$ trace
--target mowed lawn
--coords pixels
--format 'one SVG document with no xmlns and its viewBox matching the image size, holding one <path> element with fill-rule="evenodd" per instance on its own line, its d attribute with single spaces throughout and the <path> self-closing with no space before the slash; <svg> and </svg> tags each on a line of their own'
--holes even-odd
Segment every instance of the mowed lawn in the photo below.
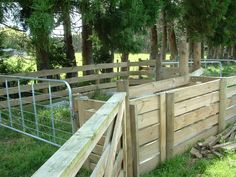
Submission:
<svg viewBox="0 0 236 177">
<path fill-rule="evenodd" d="M 58 148 L 26 136 L 25 136 L 2 127 L 0 127 L 0 177 L 26 177 L 30 176 L 52 155 Z"/>
<path fill-rule="evenodd" d="M 224 158 L 202 159 L 201 160 L 197 159 L 194 159 L 191 157 L 189 152 L 186 153 L 178 156 L 174 158 L 169 160 L 151 172 L 142 176 L 143 177 L 236 177 L 236 154 L 235 152 L 231 152 L 227 154 L 226 154 Z"/>
</svg>

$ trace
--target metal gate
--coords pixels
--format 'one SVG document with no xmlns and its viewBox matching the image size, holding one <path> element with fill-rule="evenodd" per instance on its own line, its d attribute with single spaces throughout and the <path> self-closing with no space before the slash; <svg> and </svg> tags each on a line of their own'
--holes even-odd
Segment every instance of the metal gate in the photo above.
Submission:
<svg viewBox="0 0 236 177">
<path fill-rule="evenodd" d="M 72 91 L 70 85 L 66 81 L 50 79 L 27 77 L 3 75 L 0 75 L 0 126 L 5 127 L 51 144 L 58 146 L 62 145 L 76 130 L 74 117 L 73 106 Z"/>
</svg>

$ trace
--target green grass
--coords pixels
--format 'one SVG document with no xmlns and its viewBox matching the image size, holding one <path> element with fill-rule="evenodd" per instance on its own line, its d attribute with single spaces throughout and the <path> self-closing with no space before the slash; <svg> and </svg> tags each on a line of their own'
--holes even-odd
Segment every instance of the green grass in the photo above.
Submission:
<svg viewBox="0 0 236 177">
<path fill-rule="evenodd" d="M 41 142 L 29 137 L 20 134 L 4 128 L 0 127 L 0 176 L 3 177 L 25 177 L 30 176 L 49 158 L 57 149 L 57 148 L 51 145 Z"/>
<path fill-rule="evenodd" d="M 223 64 L 222 75 L 225 77 L 233 76 L 236 75 L 236 65 L 228 64 L 224 65 Z M 215 66 L 214 65 L 207 67 L 207 68 L 204 73 L 205 76 L 218 76 L 216 77 L 220 76 L 220 68 L 219 66 Z"/>
<path fill-rule="evenodd" d="M 236 177 L 236 153 L 228 153 L 225 157 L 221 159 L 217 158 L 211 159 L 204 159 L 198 160 L 200 159 L 194 159 L 190 157 L 190 153 L 189 152 L 182 155 L 177 156 L 174 158 L 167 161 L 163 164 L 159 166 L 153 171 L 149 173 L 142 176 L 143 177 L 195 177 L 200 174 L 203 175 L 200 177 Z"/>
</svg>

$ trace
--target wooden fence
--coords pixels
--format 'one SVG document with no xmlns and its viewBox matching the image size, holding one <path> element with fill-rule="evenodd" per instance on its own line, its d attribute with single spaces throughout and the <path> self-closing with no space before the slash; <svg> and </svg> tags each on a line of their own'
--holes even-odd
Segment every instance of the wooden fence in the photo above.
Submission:
<svg viewBox="0 0 236 177">
<path fill-rule="evenodd" d="M 227 78 L 223 78 L 221 82 L 220 89 L 221 87 L 220 100 L 220 109 L 221 107 L 220 114 L 220 125 L 219 129 L 222 131 L 227 125 L 232 123 L 236 121 L 236 77 L 231 77 Z"/>
<path fill-rule="evenodd" d="M 171 79 L 127 88 L 127 93 L 130 97 L 129 103 L 130 125 L 126 132 L 130 129 L 131 137 L 126 136 L 126 144 L 131 141 L 131 146 L 133 157 L 131 159 L 133 163 L 133 176 L 138 176 L 154 169 L 158 164 L 175 155 L 182 153 L 187 150 L 198 141 L 221 132 L 228 124 L 236 122 L 236 77 L 222 78 L 186 77 L 178 77 L 180 78 Z M 84 126 L 97 114 L 96 110 L 107 104 L 100 101 L 88 100 L 84 99 L 78 103 L 81 105 L 80 118 L 84 117 L 87 121 Z M 99 164 L 99 159 L 102 159 L 104 151 L 101 150 L 101 154 L 97 155 L 93 148 L 89 153 L 90 157 L 89 166 L 91 170 L 96 169 L 96 164 Z M 100 144 L 100 149 L 105 149 Z M 96 161 L 94 161 L 95 157 L 94 154 L 96 154 Z M 145 94 L 145 88 L 147 88 L 147 92 Z M 108 138 L 103 136 L 105 140 Z M 88 117 L 94 114 L 91 118 Z M 126 125 L 128 124 L 126 118 Z"/>
<path fill-rule="evenodd" d="M 166 144 L 165 140 L 166 136 L 166 130 L 165 126 L 166 122 L 165 113 L 166 103 L 164 94 L 160 94 L 135 99 L 130 101 L 130 110 L 132 130 L 132 135 L 133 153 L 135 158 L 133 159 L 134 167 L 134 176 L 139 176 L 140 173 L 148 172 L 154 169 L 160 162 L 165 160 L 166 156 Z"/>
<path fill-rule="evenodd" d="M 53 177 L 60 177 L 76 176 L 76 175 L 105 133 L 106 133 L 106 137 L 104 140 L 101 157 L 99 158 L 97 163 L 92 172 L 91 176 L 95 177 L 100 176 L 113 177 L 122 176 L 126 176 L 127 169 L 127 165 L 126 132 L 126 117 L 125 93 L 117 93 L 106 102 L 81 128 L 58 150 L 33 176 L 36 177 L 48 176 Z"/>
<path fill-rule="evenodd" d="M 143 84 L 154 81 L 155 75 L 155 61 L 147 60 L 148 61 L 132 62 L 112 63 L 80 66 L 72 67 L 68 67 L 48 70 L 44 70 L 35 72 L 22 73 L 14 74 L 14 76 L 45 78 L 62 79 L 68 82 L 73 90 L 73 94 L 87 94 L 92 93 L 97 90 L 116 91 L 116 81 L 120 79 L 129 79 L 130 86 Z M 67 93 L 64 89 L 64 83 L 51 83 L 51 86 L 54 91 L 53 97 L 58 98 L 67 95 Z M 9 95 L 14 97 L 14 95 L 18 94 L 18 87 L 14 81 L 17 81 L 17 77 L 16 79 L 8 79 L 8 87 Z M 165 75 L 165 78 L 169 77 L 174 77 L 178 76 L 179 72 L 178 68 L 173 68 L 163 67 L 163 75 Z M 48 87 L 48 83 L 44 82 L 35 82 L 34 87 L 35 91 L 43 93 Z M 30 93 L 32 88 L 30 84 L 26 83 L 21 83 L 21 91 L 26 93 Z M 5 82 L 5 78 L 0 77 L 0 97 L 6 96 L 6 89 L 1 87 Z M 28 94 L 24 94 L 22 98 L 24 104 L 31 104 L 32 97 Z M 37 101 L 43 101 L 48 99 L 48 94 L 40 94 L 35 97 Z M 18 106 L 20 100 L 16 99 L 12 99 L 12 106 Z M 76 73 L 75 75 L 70 78 L 66 78 L 67 74 Z M 105 73 L 103 72 L 108 69 L 110 69 L 114 72 L 110 73 Z M 92 73 L 89 75 L 83 75 L 83 73 L 88 71 Z M 0 102 L 1 105 L 7 105 L 7 101 L 3 102 Z"/>
<path fill-rule="evenodd" d="M 166 110 L 167 120 L 167 157 L 169 158 L 175 155 L 183 152 L 187 150 L 191 145 L 195 143 L 199 140 L 208 137 L 208 136 L 216 134 L 218 129 L 219 109 L 220 82 L 220 80 L 216 80 L 208 82 L 190 86 L 182 88 L 169 91 L 166 94 L 167 105 Z"/>
</svg>

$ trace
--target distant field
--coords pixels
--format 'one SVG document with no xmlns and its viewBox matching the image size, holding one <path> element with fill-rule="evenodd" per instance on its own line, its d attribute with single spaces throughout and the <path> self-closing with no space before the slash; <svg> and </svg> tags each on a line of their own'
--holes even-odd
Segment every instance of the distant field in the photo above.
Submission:
<svg viewBox="0 0 236 177">
<path fill-rule="evenodd" d="M 129 56 L 129 60 L 132 62 L 138 61 L 139 59 L 139 58 L 143 60 L 147 60 L 149 58 L 149 54 L 147 53 L 141 53 L 139 54 L 130 54 Z M 76 58 L 77 64 L 78 66 L 82 66 L 82 54 L 80 53 L 76 53 Z M 114 62 L 118 62 L 117 61 L 121 62 L 121 54 L 116 53 L 114 57 Z"/>
<path fill-rule="evenodd" d="M 11 66 L 13 67 L 11 68 L 16 68 L 14 73 L 22 72 L 24 71 L 28 71 L 33 70 L 31 71 L 36 71 L 36 65 L 35 58 L 32 56 L 31 58 L 30 56 L 26 58 L 15 56 L 14 56 L 7 59 L 7 63 Z M 131 62 L 135 62 L 139 60 L 140 59 L 144 60 L 148 60 L 149 58 L 149 54 L 147 53 L 140 53 L 138 54 L 131 54 L 129 55 L 129 59 Z M 80 53 L 76 53 L 76 58 L 77 64 L 78 66 L 82 66 L 82 54 Z M 114 57 L 114 62 L 121 62 L 121 54 L 117 53 L 116 53 Z M 168 54 L 166 55 L 167 61 L 170 57 L 170 54 Z"/>
</svg>

